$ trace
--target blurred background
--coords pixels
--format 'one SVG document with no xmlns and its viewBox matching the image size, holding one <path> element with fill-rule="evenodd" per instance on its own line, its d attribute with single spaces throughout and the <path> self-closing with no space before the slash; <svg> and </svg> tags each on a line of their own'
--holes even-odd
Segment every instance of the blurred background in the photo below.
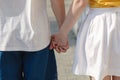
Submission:
<svg viewBox="0 0 120 80">
<path fill-rule="evenodd" d="M 58 80 L 89 80 L 89 77 L 87 76 L 77 76 L 72 73 L 72 67 L 74 56 L 76 41 L 76 39 L 77 31 L 79 27 L 84 20 L 84 18 L 85 18 L 88 11 L 88 9 L 86 9 L 81 16 L 74 26 L 74 27 L 70 33 L 69 35 L 69 39 L 70 47 L 66 53 L 57 54 L 59 53 L 55 52 L 56 53 L 56 57 L 58 69 Z M 51 28 L 52 34 L 56 32 L 57 30 L 58 32 L 58 26 L 54 15 L 51 9 L 51 7 L 50 0 L 48 0 L 47 4 L 48 2 L 47 8 L 48 6 L 48 13 L 51 25 Z M 65 6 L 66 4 L 65 8 L 66 6 L 66 12 L 67 12 L 70 5 L 72 1 L 73 0 L 65 0 Z"/>
</svg>

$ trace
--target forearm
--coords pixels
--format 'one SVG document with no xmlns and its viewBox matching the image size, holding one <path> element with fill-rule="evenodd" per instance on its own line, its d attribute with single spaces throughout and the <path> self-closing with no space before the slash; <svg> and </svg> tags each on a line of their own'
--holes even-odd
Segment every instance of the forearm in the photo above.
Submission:
<svg viewBox="0 0 120 80">
<path fill-rule="evenodd" d="M 64 0 L 51 0 L 51 2 L 52 8 L 58 23 L 58 24 L 60 28 L 63 23 L 65 18 L 65 9 Z"/>
<path fill-rule="evenodd" d="M 81 2 L 86 0 L 74 0 L 69 10 L 65 20 L 60 30 L 60 32 L 66 35 L 68 34 L 74 25 L 75 23 L 78 19 L 80 15 L 83 11 L 86 6 L 87 2 Z"/>
</svg>

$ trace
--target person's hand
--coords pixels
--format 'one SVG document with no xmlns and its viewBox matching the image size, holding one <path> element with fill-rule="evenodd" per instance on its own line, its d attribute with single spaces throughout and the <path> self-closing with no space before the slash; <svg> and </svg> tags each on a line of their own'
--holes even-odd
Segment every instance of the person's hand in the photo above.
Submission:
<svg viewBox="0 0 120 80">
<path fill-rule="evenodd" d="M 63 34 L 59 32 L 55 34 L 54 33 L 51 37 L 51 40 L 50 49 L 55 49 L 58 53 L 62 52 L 66 52 L 69 47 L 68 39 L 67 35 Z"/>
<path fill-rule="evenodd" d="M 51 42 L 50 49 L 55 49 L 58 53 L 65 52 L 66 52 L 69 47 L 68 41 L 66 40 L 67 41 L 63 40 L 61 40 L 57 37 L 59 36 L 53 35 L 52 38 Z"/>
</svg>

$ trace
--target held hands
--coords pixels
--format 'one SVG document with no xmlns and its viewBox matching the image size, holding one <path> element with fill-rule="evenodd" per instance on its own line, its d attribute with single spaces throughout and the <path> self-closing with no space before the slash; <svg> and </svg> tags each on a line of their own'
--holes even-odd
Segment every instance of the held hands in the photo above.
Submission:
<svg viewBox="0 0 120 80">
<path fill-rule="evenodd" d="M 67 35 L 60 32 L 56 32 L 58 33 L 52 35 L 51 38 L 50 50 L 51 49 L 55 49 L 58 53 L 62 52 L 66 52 L 69 47 L 68 39 Z"/>
</svg>

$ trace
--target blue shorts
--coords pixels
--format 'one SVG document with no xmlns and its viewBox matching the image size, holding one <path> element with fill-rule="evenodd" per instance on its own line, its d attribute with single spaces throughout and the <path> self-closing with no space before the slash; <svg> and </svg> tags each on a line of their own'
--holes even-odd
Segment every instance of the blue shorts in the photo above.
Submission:
<svg viewBox="0 0 120 80">
<path fill-rule="evenodd" d="M 49 47 L 48 47 L 44 49 L 39 51 L 32 52 L 16 51 L 1 51 L 0 54 L 0 80 L 57 80 L 57 70 L 55 57 L 54 52 L 53 50 L 49 50 Z"/>
</svg>

